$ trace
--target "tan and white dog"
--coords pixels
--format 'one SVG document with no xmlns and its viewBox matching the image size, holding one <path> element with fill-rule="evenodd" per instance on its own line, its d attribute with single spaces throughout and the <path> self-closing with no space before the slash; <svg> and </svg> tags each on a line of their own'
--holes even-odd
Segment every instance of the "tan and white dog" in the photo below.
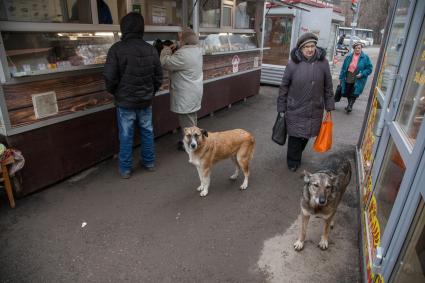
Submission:
<svg viewBox="0 0 425 283">
<path fill-rule="evenodd" d="M 207 196 L 210 182 L 211 167 L 217 162 L 224 159 L 231 158 L 234 162 L 236 168 L 234 174 L 229 178 L 236 181 L 240 168 L 244 175 L 244 180 L 239 189 L 244 190 L 248 187 L 248 179 L 250 174 L 249 163 L 253 156 L 255 145 L 255 139 L 250 133 L 242 129 L 238 129 L 220 132 L 208 132 L 197 127 L 184 128 L 184 137 L 183 141 L 185 149 L 189 156 L 189 162 L 196 166 L 201 183 L 197 189 L 200 193 L 200 196 Z"/>
</svg>

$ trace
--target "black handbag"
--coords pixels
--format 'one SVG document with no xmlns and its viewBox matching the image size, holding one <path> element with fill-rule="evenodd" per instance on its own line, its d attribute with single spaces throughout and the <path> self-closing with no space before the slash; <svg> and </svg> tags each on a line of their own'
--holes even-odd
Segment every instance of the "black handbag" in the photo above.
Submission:
<svg viewBox="0 0 425 283">
<path fill-rule="evenodd" d="M 272 140 L 276 143 L 283 146 L 285 144 L 287 135 L 286 121 L 285 117 L 285 113 L 278 113 L 275 123 L 273 127 Z"/>
<path fill-rule="evenodd" d="M 342 94 L 341 93 L 341 85 L 339 84 L 336 89 L 334 97 L 334 101 L 337 102 L 339 102 L 341 99 Z"/>
</svg>

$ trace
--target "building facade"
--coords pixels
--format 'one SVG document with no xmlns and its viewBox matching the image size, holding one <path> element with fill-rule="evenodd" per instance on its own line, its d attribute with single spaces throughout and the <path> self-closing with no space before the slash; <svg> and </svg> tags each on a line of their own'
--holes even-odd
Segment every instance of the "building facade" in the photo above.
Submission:
<svg viewBox="0 0 425 283">
<path fill-rule="evenodd" d="M 365 282 L 425 282 L 425 125 L 424 121 L 425 107 L 425 2 L 417 0 L 397 0 L 388 18 L 384 40 L 382 44 L 361 136 L 359 141 L 357 153 L 358 169 L 358 181 L 361 199 L 362 241 L 364 276 Z"/>
</svg>

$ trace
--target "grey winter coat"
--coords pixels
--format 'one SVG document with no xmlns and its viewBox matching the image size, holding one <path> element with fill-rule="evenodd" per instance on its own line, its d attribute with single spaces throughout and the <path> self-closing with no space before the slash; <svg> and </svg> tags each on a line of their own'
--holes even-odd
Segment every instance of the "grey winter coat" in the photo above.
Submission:
<svg viewBox="0 0 425 283">
<path fill-rule="evenodd" d="M 169 71 L 171 84 L 170 87 L 170 110 L 175 113 L 184 114 L 192 113 L 197 111 L 201 108 L 201 104 L 203 92 L 203 61 L 201 49 L 195 45 L 184 45 L 172 54 L 171 49 L 165 46 L 161 53 L 160 60 L 163 68 Z"/>
<path fill-rule="evenodd" d="M 285 112 L 287 127 L 287 131 L 289 136 L 308 138 L 317 136 L 322 122 L 324 109 L 330 111 L 335 109 L 335 104 L 333 96 L 332 76 L 331 76 L 329 64 L 326 58 L 326 53 L 324 49 L 317 47 L 315 55 L 308 61 L 297 48 L 291 51 L 291 60 L 286 67 L 280 88 L 277 103 L 277 112 Z"/>
</svg>

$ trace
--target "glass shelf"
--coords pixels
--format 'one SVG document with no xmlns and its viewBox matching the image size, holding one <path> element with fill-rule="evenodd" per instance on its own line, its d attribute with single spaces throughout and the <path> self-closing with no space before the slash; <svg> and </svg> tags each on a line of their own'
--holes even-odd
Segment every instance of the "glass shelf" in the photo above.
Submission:
<svg viewBox="0 0 425 283">
<path fill-rule="evenodd" d="M 115 41 L 116 34 L 112 32 L 2 32 L 2 36 L 6 54 L 8 67 L 11 77 L 20 77 L 79 70 L 100 67 L 105 63 L 108 50 Z"/>
<path fill-rule="evenodd" d="M 251 51 L 258 50 L 258 45 L 255 34 L 246 33 L 246 34 L 220 33 L 214 33 L 210 34 L 201 34 L 199 39 L 201 48 L 203 49 L 203 55 L 214 55 L 231 53 Z"/>
</svg>

